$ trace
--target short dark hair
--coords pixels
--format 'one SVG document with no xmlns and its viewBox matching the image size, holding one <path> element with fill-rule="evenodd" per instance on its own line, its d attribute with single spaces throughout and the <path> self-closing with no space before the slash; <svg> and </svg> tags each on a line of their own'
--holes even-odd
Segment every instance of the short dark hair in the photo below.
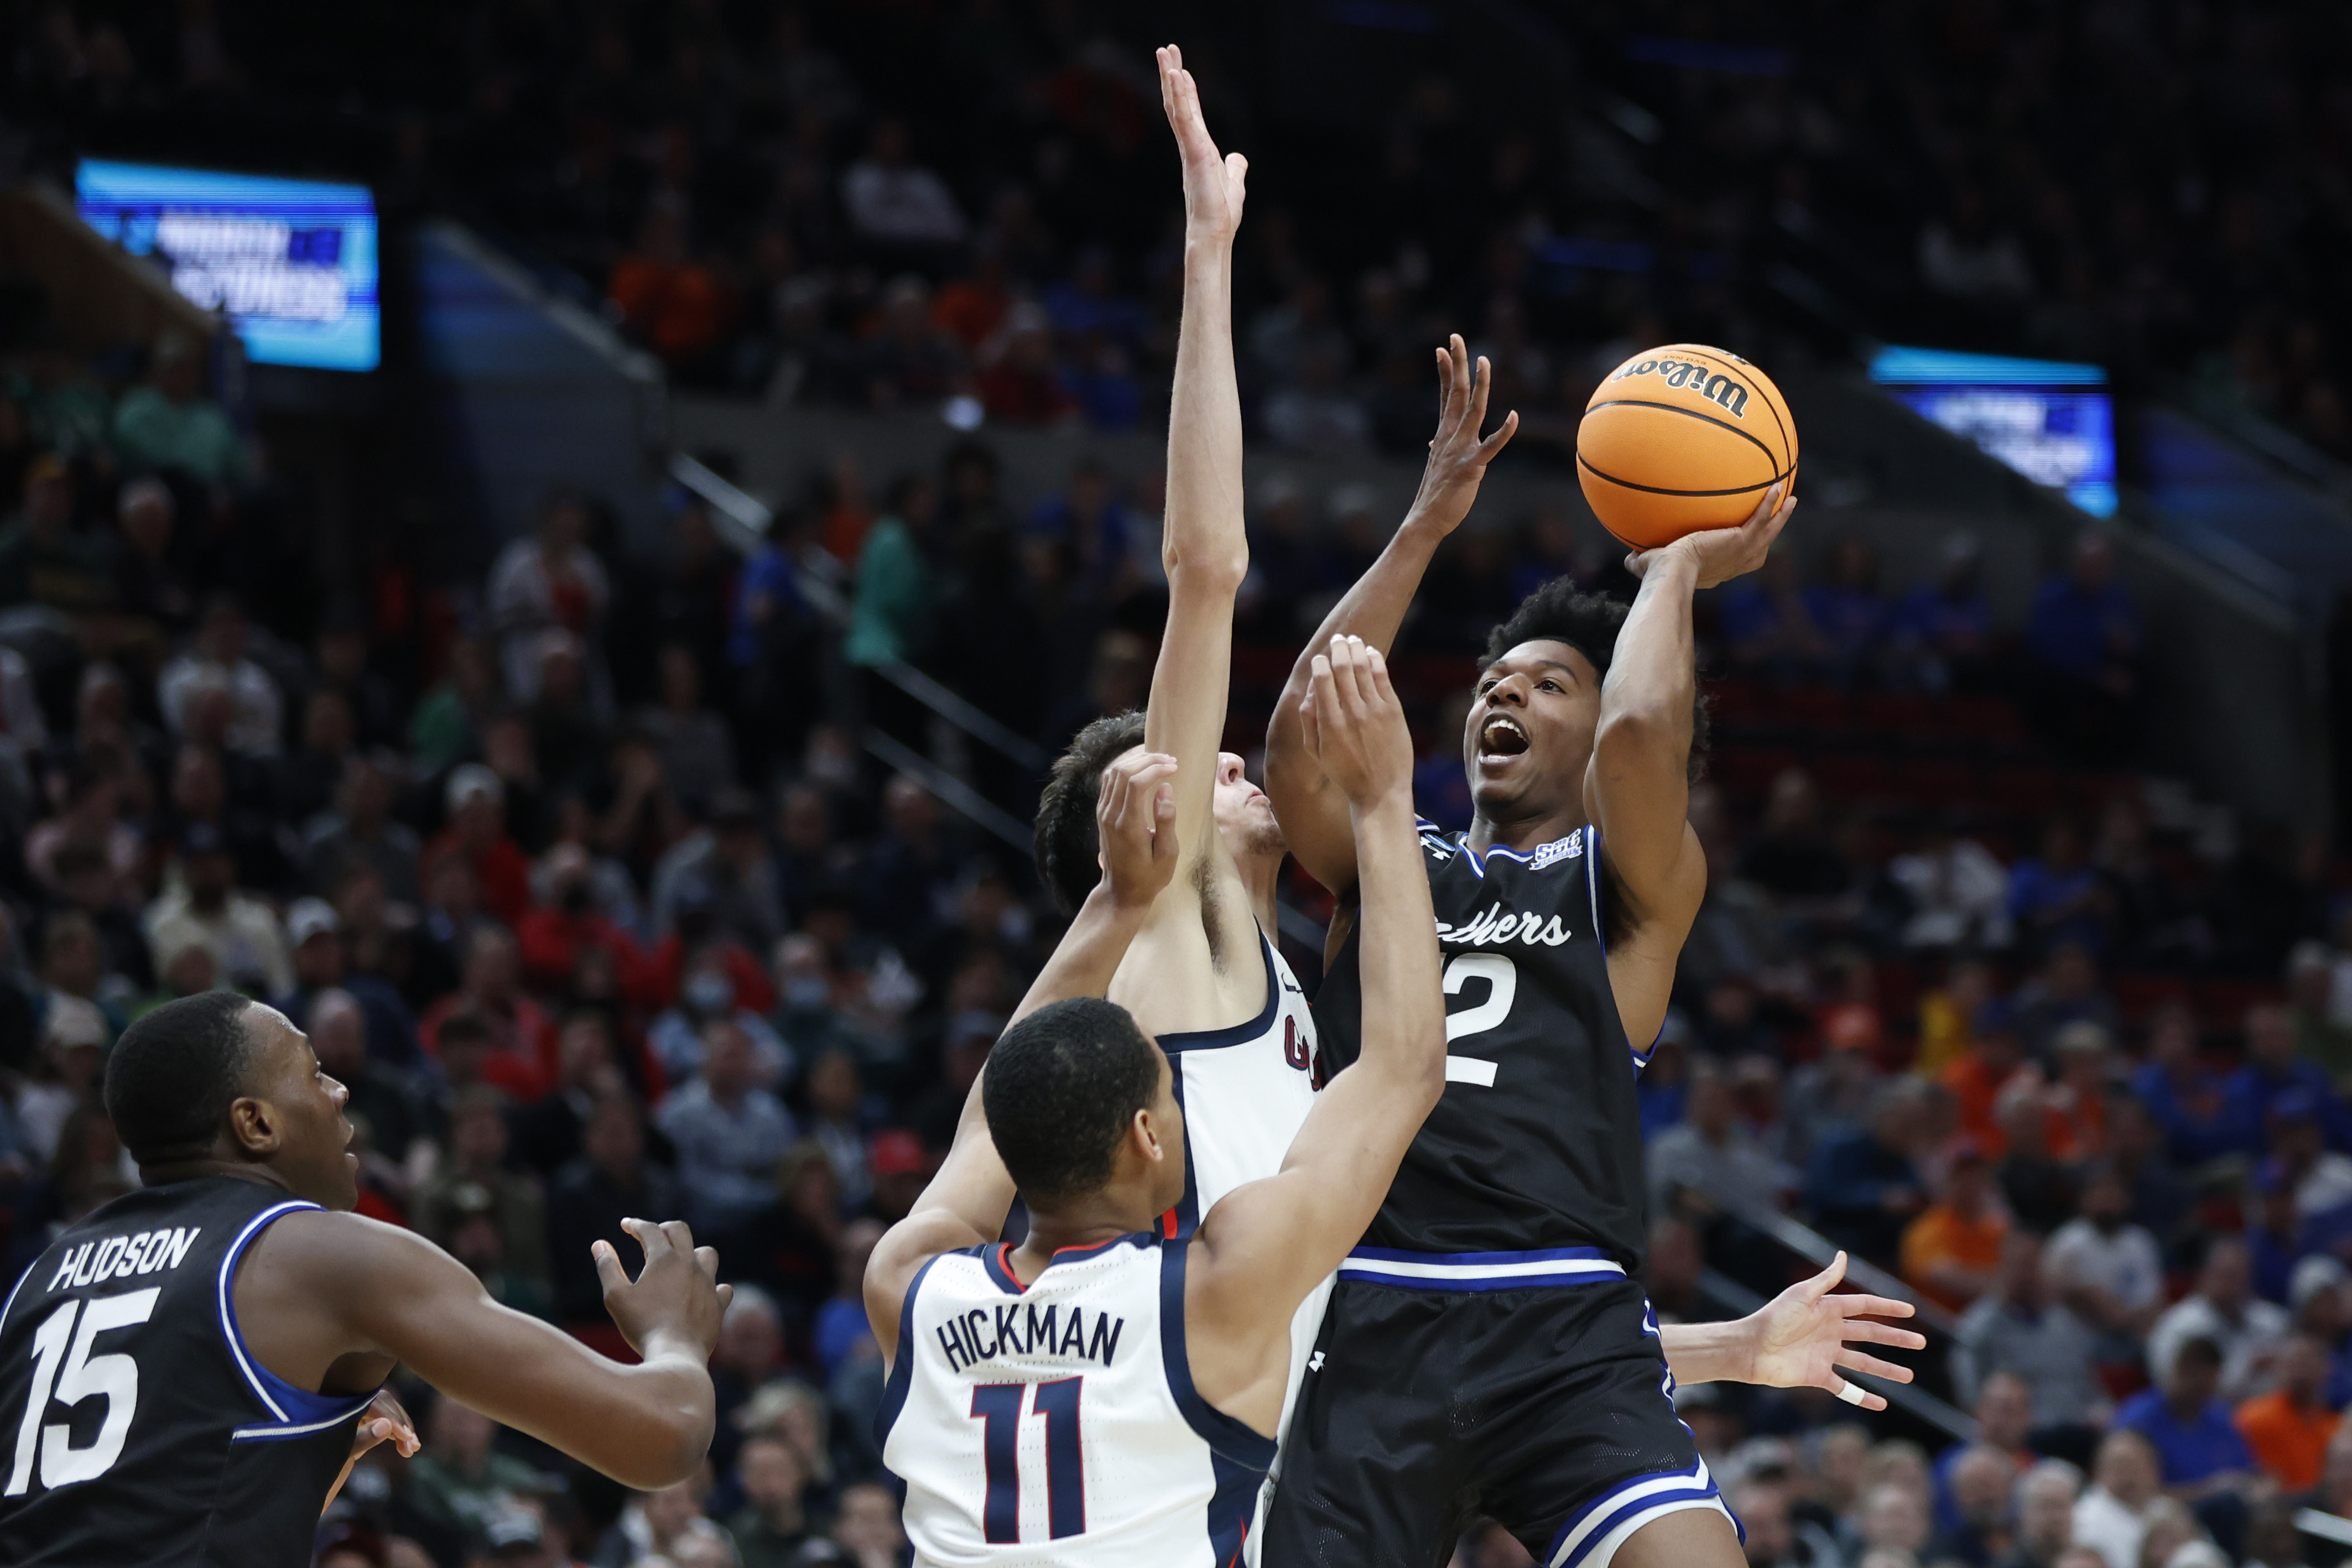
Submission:
<svg viewBox="0 0 2352 1568">
<path fill-rule="evenodd" d="M 1630 606 L 1605 595 L 1582 591 L 1572 578 L 1563 576 L 1546 581 L 1525 597 L 1507 618 L 1489 632 L 1481 666 L 1493 664 L 1511 649 L 1532 640 L 1560 642 L 1585 654 L 1599 674 L 1606 675 L 1612 659 L 1616 640 L 1630 612 Z M 1703 774 L 1709 737 L 1708 706 L 1703 689 L 1695 697 L 1688 776 L 1694 782 Z"/>
<path fill-rule="evenodd" d="M 1034 858 L 1040 876 L 1065 915 L 1075 915 L 1099 879 L 1097 814 L 1102 773 L 1117 758 L 1145 741 L 1145 715 L 1130 710 L 1094 720 L 1081 728 L 1054 763 L 1041 799 L 1034 832 Z"/>
<path fill-rule="evenodd" d="M 1013 1025 L 995 1044 L 984 1069 L 982 1096 L 992 1138 L 1017 1188 L 1031 1204 L 1057 1204 L 1097 1190 L 1110 1179 L 1120 1142 L 1136 1112 L 1150 1105 L 1158 1094 L 1160 1055 L 1124 1008 L 1100 998 L 1077 997 L 1048 1005 Z"/>
<path fill-rule="evenodd" d="M 235 991 L 215 990 L 167 1002 L 131 1023 L 118 1040 L 105 1069 L 104 1103 L 123 1146 L 142 1165 L 201 1156 L 210 1149 L 232 1103 L 244 1088 L 256 1049 L 244 1016 L 256 1003 Z"/>
</svg>

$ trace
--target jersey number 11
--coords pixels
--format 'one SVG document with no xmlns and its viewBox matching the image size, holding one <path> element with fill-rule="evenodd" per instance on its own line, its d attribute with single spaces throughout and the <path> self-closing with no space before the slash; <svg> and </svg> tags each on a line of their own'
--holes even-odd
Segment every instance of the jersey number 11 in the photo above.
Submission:
<svg viewBox="0 0 2352 1568">
<path fill-rule="evenodd" d="M 1031 1386 L 1018 1383 L 977 1385 L 972 1392 L 971 1416 L 984 1422 L 983 1441 L 986 1483 L 983 1524 L 984 1539 L 992 1545 L 1020 1542 L 1019 1426 Z M 1034 1413 L 1045 1420 L 1049 1538 L 1058 1541 L 1086 1531 L 1083 1461 L 1080 1447 L 1079 1414 L 1083 1377 L 1071 1377 L 1034 1385 Z"/>
</svg>

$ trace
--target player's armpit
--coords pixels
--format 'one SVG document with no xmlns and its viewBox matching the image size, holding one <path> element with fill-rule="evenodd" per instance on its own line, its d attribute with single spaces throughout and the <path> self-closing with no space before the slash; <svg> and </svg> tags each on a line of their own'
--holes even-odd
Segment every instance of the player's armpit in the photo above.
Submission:
<svg viewBox="0 0 2352 1568">
<path fill-rule="evenodd" d="M 709 1345 L 690 1343 L 683 1325 L 664 1322 L 641 1347 L 646 1361 L 629 1367 L 597 1354 L 553 1326 L 494 1302 L 471 1273 L 447 1253 L 407 1231 L 348 1213 L 289 1215 L 270 1228 L 240 1273 L 239 1314 L 250 1347 L 268 1363 L 273 1324 L 298 1318 L 342 1336 L 351 1353 L 375 1352 L 406 1364 L 438 1391 L 502 1424 L 522 1430 L 632 1488 L 658 1490 L 691 1475 L 707 1452 L 714 1428 L 716 1401 L 705 1363 Z M 247 1298 L 242 1275 L 264 1261 L 271 1265 L 265 1302 Z M 714 1291 L 707 1333 L 715 1340 L 718 1299 Z"/>
</svg>

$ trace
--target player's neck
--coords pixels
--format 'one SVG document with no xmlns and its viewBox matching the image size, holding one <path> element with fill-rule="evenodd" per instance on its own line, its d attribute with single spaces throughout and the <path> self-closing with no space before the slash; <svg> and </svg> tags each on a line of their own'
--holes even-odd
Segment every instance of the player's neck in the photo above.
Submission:
<svg viewBox="0 0 2352 1568">
<path fill-rule="evenodd" d="M 1281 868 L 1286 852 L 1268 855 L 1254 855 L 1239 859 L 1237 868 L 1247 894 L 1250 906 L 1260 929 L 1270 934 L 1277 929 L 1277 894 Z"/>
<path fill-rule="evenodd" d="M 153 1187 L 173 1183 L 219 1176 L 226 1176 L 293 1190 L 278 1173 L 266 1166 L 214 1157 L 140 1165 L 142 1186 Z"/>
<path fill-rule="evenodd" d="M 1066 1249 L 1089 1247 L 1151 1228 L 1154 1218 L 1125 1193 L 1105 1191 L 1055 1213 L 1032 1212 L 1028 1235 L 1013 1251 L 1011 1266 L 1016 1278 L 1028 1285 L 1049 1266 L 1055 1254 Z"/>
<path fill-rule="evenodd" d="M 1504 809 L 1491 816 L 1484 807 L 1477 807 L 1466 840 L 1471 850 L 1482 854 L 1498 846 L 1523 853 L 1562 838 L 1588 823 L 1580 800 L 1552 809 Z"/>
</svg>

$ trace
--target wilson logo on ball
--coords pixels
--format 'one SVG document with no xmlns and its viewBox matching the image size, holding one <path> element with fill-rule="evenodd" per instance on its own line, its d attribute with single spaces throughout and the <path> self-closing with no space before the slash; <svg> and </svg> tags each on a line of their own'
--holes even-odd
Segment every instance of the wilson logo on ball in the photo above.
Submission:
<svg viewBox="0 0 2352 1568">
<path fill-rule="evenodd" d="M 1612 382 L 1630 378 L 1655 374 L 1669 387 L 1677 391 L 1689 387 L 1738 418 L 1745 419 L 1749 389 L 1720 371 L 1711 373 L 1705 365 L 1676 360 L 1644 360 L 1622 367 L 1610 378 Z"/>
</svg>

